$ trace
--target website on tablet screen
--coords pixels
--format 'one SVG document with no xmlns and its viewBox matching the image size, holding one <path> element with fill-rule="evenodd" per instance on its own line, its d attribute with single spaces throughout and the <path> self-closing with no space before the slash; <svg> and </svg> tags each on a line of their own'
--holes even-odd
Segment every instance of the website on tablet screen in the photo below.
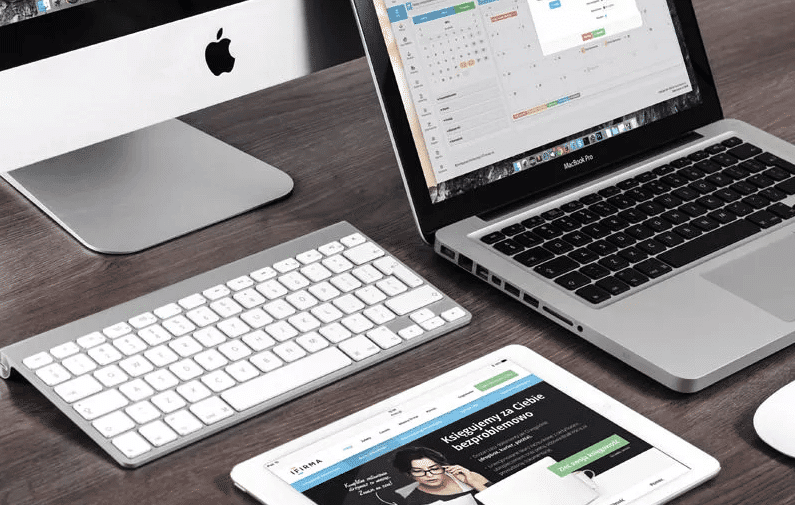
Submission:
<svg viewBox="0 0 795 505">
<path fill-rule="evenodd" d="M 527 505 L 613 505 L 629 503 L 688 472 L 689 468 L 507 359 L 480 370 L 455 383 L 446 384 L 403 405 L 266 465 L 268 470 L 320 505 Z"/>
</svg>

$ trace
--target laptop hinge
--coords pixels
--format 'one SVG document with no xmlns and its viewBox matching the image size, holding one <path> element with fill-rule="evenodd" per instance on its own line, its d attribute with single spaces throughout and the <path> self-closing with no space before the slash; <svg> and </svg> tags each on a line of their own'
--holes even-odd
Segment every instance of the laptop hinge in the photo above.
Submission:
<svg viewBox="0 0 795 505">
<path fill-rule="evenodd" d="M 630 165 L 640 163 L 646 160 L 673 150 L 679 147 L 703 138 L 702 134 L 692 131 L 665 143 L 630 157 L 621 159 L 603 166 L 586 175 L 570 180 L 541 192 L 535 193 L 526 197 L 479 214 L 478 217 L 486 221 L 498 219 L 530 205 L 536 201 L 540 201 L 566 190 L 600 178 L 609 173 Z"/>
<path fill-rule="evenodd" d="M 0 352 L 0 378 L 4 379 L 8 379 L 10 377 L 11 369 L 6 356 L 4 353 Z"/>
</svg>

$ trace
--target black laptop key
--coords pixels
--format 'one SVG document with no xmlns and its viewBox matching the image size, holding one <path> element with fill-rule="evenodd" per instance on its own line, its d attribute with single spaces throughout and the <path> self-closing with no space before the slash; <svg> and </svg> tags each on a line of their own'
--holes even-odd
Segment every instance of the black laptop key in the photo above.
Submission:
<svg viewBox="0 0 795 505">
<path fill-rule="evenodd" d="M 774 180 L 762 174 L 756 174 L 749 177 L 744 181 L 750 183 L 759 188 L 767 187 L 772 185 L 776 182 Z"/>
<path fill-rule="evenodd" d="M 632 206 L 636 203 L 635 201 L 622 194 L 623 195 L 618 195 L 611 197 L 606 201 L 619 209 L 626 209 Z"/>
<path fill-rule="evenodd" d="M 687 167 L 679 170 L 676 174 L 689 180 L 692 181 L 698 180 L 706 175 L 706 173 L 694 167 Z"/>
<path fill-rule="evenodd" d="M 716 144 L 711 146 L 710 146 L 705 149 L 709 154 L 717 154 L 722 152 L 728 149 L 724 146 L 720 144 Z"/>
<path fill-rule="evenodd" d="M 696 200 L 696 203 L 708 209 L 709 210 L 713 210 L 722 207 L 725 203 L 724 201 L 713 195 L 706 195 Z"/>
<path fill-rule="evenodd" d="M 635 239 L 628 235 L 622 232 L 618 232 L 606 238 L 606 240 L 614 245 L 619 248 L 627 247 L 633 245 L 636 241 Z"/>
<path fill-rule="evenodd" d="M 623 190 L 627 190 L 640 185 L 640 184 L 641 183 L 633 178 L 629 178 L 631 179 L 626 179 L 616 184 L 616 186 Z"/>
<path fill-rule="evenodd" d="M 774 203 L 766 209 L 768 211 L 772 213 L 785 220 L 795 217 L 795 209 L 789 206 L 782 203 Z"/>
<path fill-rule="evenodd" d="M 664 213 L 660 216 L 674 225 L 678 225 L 686 222 L 691 218 L 688 215 L 678 210 L 671 210 Z"/>
<path fill-rule="evenodd" d="M 635 225 L 631 226 L 624 230 L 627 235 L 629 235 L 638 240 L 643 240 L 651 237 L 655 234 L 651 229 L 645 226 L 640 224 Z"/>
<path fill-rule="evenodd" d="M 571 244 L 559 238 L 545 242 L 546 243 L 542 246 L 551 252 L 557 255 L 561 255 L 573 250 L 574 248 Z"/>
<path fill-rule="evenodd" d="M 674 172 L 675 171 L 675 167 L 668 165 L 662 165 L 653 169 L 652 172 L 658 176 L 662 176 L 670 174 Z"/>
<path fill-rule="evenodd" d="M 522 251 L 526 248 L 512 239 L 507 239 L 493 245 L 494 248 L 503 254 L 512 256 Z"/>
<path fill-rule="evenodd" d="M 653 216 L 665 211 L 667 209 L 662 205 L 653 201 L 648 201 L 637 205 L 637 208 L 645 213 L 650 216 Z"/>
<path fill-rule="evenodd" d="M 714 185 L 718 187 L 722 187 L 727 186 L 735 182 L 736 179 L 729 176 L 723 173 L 716 173 L 708 176 L 705 180 Z"/>
<path fill-rule="evenodd" d="M 629 261 L 616 254 L 611 255 L 606 257 L 599 260 L 599 264 L 606 268 L 611 269 L 613 272 L 617 272 L 629 266 Z"/>
<path fill-rule="evenodd" d="M 618 187 L 614 186 L 609 186 L 598 191 L 599 195 L 605 198 L 608 198 L 616 195 L 621 193 L 621 191 Z"/>
<path fill-rule="evenodd" d="M 514 256 L 514 259 L 520 263 L 528 267 L 531 267 L 554 257 L 552 253 L 542 247 L 535 247 Z"/>
<path fill-rule="evenodd" d="M 632 198 L 638 202 L 642 202 L 650 199 L 656 196 L 651 192 L 641 188 L 642 187 L 634 188 L 629 190 L 625 193 L 628 197 Z"/>
<path fill-rule="evenodd" d="M 651 181 L 656 179 L 656 177 L 657 177 L 655 173 L 651 171 L 647 171 L 640 174 L 634 177 L 634 179 L 643 184 L 643 183 L 647 183 Z"/>
<path fill-rule="evenodd" d="M 725 202 L 730 203 L 737 200 L 741 198 L 740 194 L 728 188 L 723 188 L 714 192 L 713 195 L 716 196 Z"/>
<path fill-rule="evenodd" d="M 637 248 L 651 255 L 655 255 L 665 251 L 667 247 L 656 239 L 647 239 L 647 240 L 640 242 L 636 245 Z"/>
<path fill-rule="evenodd" d="M 619 272 L 615 276 L 622 281 L 633 287 L 636 287 L 649 281 L 649 278 L 645 275 L 638 271 L 633 268 L 628 268 Z"/>
<path fill-rule="evenodd" d="M 650 258 L 635 265 L 634 268 L 650 278 L 656 278 L 672 271 L 672 268 L 666 264 L 654 258 Z"/>
<path fill-rule="evenodd" d="M 760 195 L 772 201 L 778 201 L 782 200 L 786 198 L 787 194 L 773 187 L 769 187 L 764 189 L 759 192 L 759 196 Z"/>
<path fill-rule="evenodd" d="M 535 234 L 544 239 L 547 240 L 555 238 L 559 236 L 563 233 L 560 229 L 553 225 L 549 223 L 537 227 L 532 230 Z"/>
<path fill-rule="evenodd" d="M 603 217 L 609 216 L 618 212 L 618 209 L 612 205 L 606 202 L 597 202 L 589 207 L 588 209 L 597 214 Z"/>
<path fill-rule="evenodd" d="M 500 241 L 506 238 L 504 234 L 498 231 L 496 231 L 483 236 L 480 240 L 485 243 L 490 245 Z"/>
<path fill-rule="evenodd" d="M 692 182 L 688 186 L 688 187 L 697 191 L 702 194 L 707 194 L 712 192 L 717 189 L 717 186 L 705 180 L 700 180 Z"/>
<path fill-rule="evenodd" d="M 572 291 L 589 284 L 592 280 L 583 274 L 575 271 L 566 274 L 556 279 L 555 282 L 566 289 Z"/>
<path fill-rule="evenodd" d="M 587 276 L 592 279 L 596 280 L 604 277 L 610 274 L 610 270 L 602 266 L 597 263 L 590 263 L 580 268 L 579 271 Z"/>
<path fill-rule="evenodd" d="M 667 251 L 659 255 L 658 259 L 675 268 L 681 267 L 753 235 L 761 230 L 759 226 L 748 220 L 737 220 L 726 225 Z"/>
<path fill-rule="evenodd" d="M 681 187 L 677 189 L 671 193 L 684 201 L 690 201 L 702 195 L 698 192 L 688 187 Z"/>
<path fill-rule="evenodd" d="M 665 231 L 669 229 L 673 226 L 671 222 L 660 217 L 654 217 L 644 222 L 643 225 L 657 232 Z"/>
<path fill-rule="evenodd" d="M 739 145 L 729 150 L 728 153 L 737 158 L 743 160 L 762 154 L 762 149 L 752 144 L 747 143 L 745 144 Z"/>
<path fill-rule="evenodd" d="M 774 187 L 777 189 L 786 193 L 789 195 L 795 194 L 795 177 L 788 180 L 778 184 Z"/>
<path fill-rule="evenodd" d="M 580 230 L 594 239 L 599 239 L 603 238 L 607 236 L 611 233 L 610 229 L 600 224 L 593 224 L 585 226 Z"/>
<path fill-rule="evenodd" d="M 535 272 L 547 278 L 551 279 L 575 269 L 581 266 L 577 262 L 565 256 L 562 256 L 543 263 L 534 268 Z"/>
<path fill-rule="evenodd" d="M 720 225 L 720 223 L 707 216 L 702 216 L 691 221 L 691 225 L 692 225 L 704 231 L 711 231 L 718 228 Z"/>
<path fill-rule="evenodd" d="M 691 202 L 681 205 L 678 210 L 692 217 L 697 217 L 702 215 L 708 212 L 706 208 L 696 203 Z"/>
<path fill-rule="evenodd" d="M 631 287 L 624 282 L 612 276 L 601 279 L 596 282 L 596 285 L 604 290 L 610 294 L 614 296 L 618 295 L 629 290 Z"/>
<path fill-rule="evenodd" d="M 529 218 L 522 221 L 521 224 L 527 228 L 530 229 L 540 225 L 544 223 L 544 219 L 539 216 L 533 216 Z"/>
<path fill-rule="evenodd" d="M 652 193 L 656 195 L 660 195 L 669 192 L 672 188 L 663 182 L 658 180 L 654 180 L 643 185 L 641 188 Z"/>
<path fill-rule="evenodd" d="M 676 174 L 670 174 L 661 178 L 660 180 L 665 183 L 672 187 L 677 187 L 682 186 L 688 183 L 688 179 L 685 178 Z"/>
<path fill-rule="evenodd" d="M 782 218 L 775 214 L 766 210 L 760 210 L 748 216 L 746 219 L 754 224 L 759 226 L 762 228 L 768 228 L 773 226 L 782 222 Z"/>
<path fill-rule="evenodd" d="M 617 216 L 612 216 L 602 220 L 599 224 L 608 228 L 613 231 L 617 231 L 622 230 L 629 226 L 629 222 Z"/>
<path fill-rule="evenodd" d="M 663 244 L 667 248 L 678 246 L 684 242 L 684 238 L 683 238 L 678 234 L 672 231 L 659 234 L 655 238 L 656 241 Z"/>
<path fill-rule="evenodd" d="M 739 145 L 743 143 L 743 141 L 737 137 L 732 137 L 730 138 L 725 140 L 721 142 L 721 144 L 729 148 L 731 148 Z"/>
<path fill-rule="evenodd" d="M 599 215 L 587 209 L 583 209 L 575 212 L 571 214 L 571 217 L 583 224 L 588 224 L 598 220 L 600 217 Z"/>
<path fill-rule="evenodd" d="M 725 224 L 735 220 L 737 216 L 731 212 L 725 209 L 719 209 L 709 213 L 708 216 L 720 223 Z"/>
<path fill-rule="evenodd" d="M 720 172 L 720 175 L 736 180 L 740 180 L 746 177 L 752 173 L 748 170 L 741 166 L 734 166 L 726 168 Z"/>
<path fill-rule="evenodd" d="M 779 182 L 790 178 L 793 175 L 781 168 L 776 166 L 769 169 L 763 172 L 762 175 L 766 176 L 774 181 Z"/>
<path fill-rule="evenodd" d="M 714 161 L 708 160 L 702 160 L 695 164 L 695 167 L 704 172 L 708 174 L 713 174 L 719 171 L 722 167 L 722 165 Z"/>
<path fill-rule="evenodd" d="M 594 193 L 587 195 L 579 199 L 579 201 L 585 205 L 591 205 L 603 199 L 602 198 L 602 197 L 595 193 Z"/>
<path fill-rule="evenodd" d="M 752 213 L 754 209 L 750 206 L 740 201 L 738 201 L 730 204 L 725 207 L 726 209 L 739 216 L 744 216 Z"/>
<path fill-rule="evenodd" d="M 670 165 L 676 168 L 683 168 L 688 166 L 692 164 L 693 162 L 691 159 L 687 158 L 680 158 L 670 162 Z"/>
<path fill-rule="evenodd" d="M 793 174 L 795 174 L 795 164 L 792 163 L 788 161 L 778 158 L 777 159 L 775 164 L 779 167 L 784 169 Z"/>
<path fill-rule="evenodd" d="M 636 263 L 645 259 L 649 256 L 647 253 L 634 247 L 628 247 L 617 253 L 624 259 L 631 263 Z"/>
<path fill-rule="evenodd" d="M 584 207 L 584 204 L 578 201 L 572 201 L 565 204 L 561 205 L 560 209 L 566 212 L 570 213 L 580 209 Z"/>
<path fill-rule="evenodd" d="M 618 249 L 616 246 L 610 243 L 603 240 L 598 241 L 588 245 L 587 248 L 593 252 L 602 256 L 605 256 L 616 252 Z"/>
<path fill-rule="evenodd" d="M 544 240 L 531 232 L 527 231 L 513 237 L 513 240 L 517 242 L 527 248 L 533 247 L 542 243 Z"/>
<path fill-rule="evenodd" d="M 589 285 L 580 289 L 575 292 L 580 297 L 593 304 L 598 304 L 609 299 L 611 295 L 606 291 L 595 285 Z"/>
<path fill-rule="evenodd" d="M 581 226 L 581 223 L 569 216 L 565 216 L 560 218 L 553 221 L 552 224 L 556 226 L 565 232 L 570 232 L 577 229 Z"/>
<path fill-rule="evenodd" d="M 758 190 L 758 187 L 745 181 L 740 181 L 730 186 L 730 190 L 731 189 L 738 193 L 742 195 L 748 195 L 754 193 Z"/>
<path fill-rule="evenodd" d="M 724 167 L 727 167 L 738 164 L 740 160 L 733 156 L 727 153 L 721 153 L 710 158 L 710 160 Z"/>
<path fill-rule="evenodd" d="M 684 201 L 675 195 L 671 194 L 667 194 L 656 197 L 653 201 L 663 206 L 668 209 L 672 209 L 682 204 Z"/>
<path fill-rule="evenodd" d="M 501 232 L 507 236 L 512 236 L 516 235 L 525 231 L 525 227 L 521 224 L 517 223 L 502 229 Z"/>
<path fill-rule="evenodd" d="M 639 210 L 634 208 L 630 208 L 625 210 L 618 213 L 617 216 L 625 220 L 630 223 L 637 223 L 644 220 L 648 217 L 645 213 Z"/>
<path fill-rule="evenodd" d="M 557 208 L 555 208 L 541 213 L 541 217 L 548 220 L 553 220 L 558 218 L 564 215 L 563 211 Z"/>
<path fill-rule="evenodd" d="M 767 165 L 757 160 L 756 158 L 752 160 L 747 160 L 741 163 L 740 163 L 739 167 L 741 167 L 746 170 L 750 172 L 756 173 L 761 171 L 765 169 Z"/>
<path fill-rule="evenodd" d="M 751 195 L 743 199 L 742 202 L 756 209 L 761 209 L 766 207 L 770 204 L 770 200 L 759 194 Z"/>
<path fill-rule="evenodd" d="M 702 234 L 701 230 L 689 224 L 685 224 L 675 227 L 673 231 L 680 236 L 685 239 L 694 239 Z"/>
<path fill-rule="evenodd" d="M 565 241 L 571 244 L 576 247 L 580 247 L 585 245 L 591 242 L 592 238 L 580 231 L 576 231 L 565 235 L 562 237 Z"/>
<path fill-rule="evenodd" d="M 695 162 L 697 162 L 707 158 L 709 155 L 707 152 L 703 151 L 697 151 L 688 155 L 688 159 L 689 158 Z"/>
<path fill-rule="evenodd" d="M 581 264 L 587 264 L 597 260 L 600 256 L 584 247 L 583 247 L 568 254 L 568 257 L 576 261 Z"/>
</svg>

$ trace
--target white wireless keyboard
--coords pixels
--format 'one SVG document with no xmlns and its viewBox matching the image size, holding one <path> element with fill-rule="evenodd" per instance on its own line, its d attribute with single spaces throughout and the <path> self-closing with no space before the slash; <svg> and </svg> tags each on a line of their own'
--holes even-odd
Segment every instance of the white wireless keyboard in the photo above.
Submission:
<svg viewBox="0 0 795 505">
<path fill-rule="evenodd" d="M 342 222 L 28 339 L 0 350 L 0 375 L 7 379 L 12 368 L 17 370 L 124 467 L 136 467 L 274 407 L 468 323 L 472 315 L 350 225 Z"/>
</svg>

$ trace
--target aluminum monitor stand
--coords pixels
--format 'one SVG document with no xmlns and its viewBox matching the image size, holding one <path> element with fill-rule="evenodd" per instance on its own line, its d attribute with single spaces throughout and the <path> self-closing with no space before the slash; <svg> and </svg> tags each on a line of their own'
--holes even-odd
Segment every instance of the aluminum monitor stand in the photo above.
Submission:
<svg viewBox="0 0 795 505">
<path fill-rule="evenodd" d="M 101 253 L 124 254 L 140 251 L 237 215 L 287 195 L 292 191 L 293 181 L 287 174 L 178 120 L 172 120 L 3 174 L 4 178 L 88 248 Z"/>
</svg>

